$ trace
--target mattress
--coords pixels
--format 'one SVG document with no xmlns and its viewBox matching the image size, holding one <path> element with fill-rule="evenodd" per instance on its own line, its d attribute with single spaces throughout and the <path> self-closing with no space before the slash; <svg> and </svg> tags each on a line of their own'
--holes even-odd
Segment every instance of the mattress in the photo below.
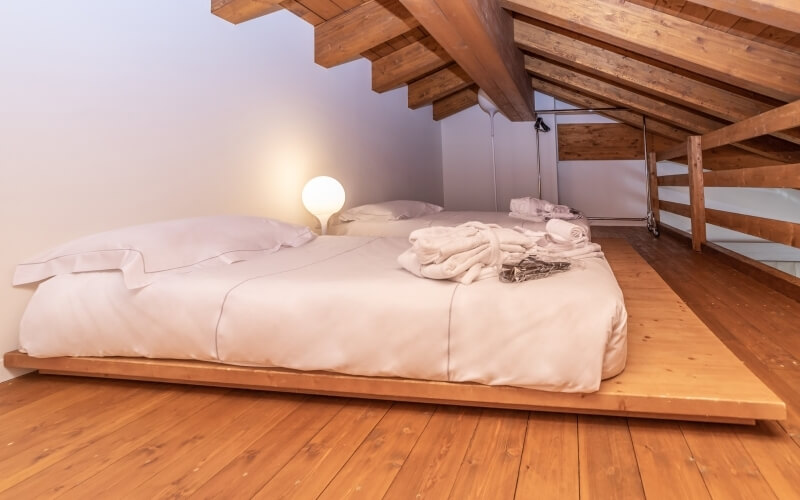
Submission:
<svg viewBox="0 0 800 500">
<path fill-rule="evenodd" d="M 20 349 L 35 357 L 72 356 L 122 356 L 203 360 L 240 365 L 328 371 L 348 374 L 519 386 L 552 391 L 589 392 L 597 390 L 601 380 L 619 373 L 625 365 L 627 314 L 619 287 L 605 259 L 587 259 L 572 270 L 540 280 L 509 285 L 491 278 L 466 286 L 451 282 L 417 278 L 399 267 L 395 258 L 409 246 L 405 238 L 321 237 L 301 247 L 284 249 L 249 261 L 166 276 L 145 288 L 128 290 L 119 271 L 106 271 L 59 275 L 40 284 L 23 315 L 20 328 Z"/>
<path fill-rule="evenodd" d="M 329 229 L 330 233 L 336 235 L 361 236 L 406 237 L 414 230 L 432 226 L 454 226 L 473 221 L 499 225 L 503 227 L 521 227 L 533 230 L 544 231 L 546 222 L 534 222 L 511 217 L 507 212 L 475 211 L 443 211 L 409 219 L 388 221 L 380 220 L 341 222 L 332 225 Z M 590 239 L 591 235 L 589 221 L 584 217 L 568 221 L 585 228 Z"/>
</svg>

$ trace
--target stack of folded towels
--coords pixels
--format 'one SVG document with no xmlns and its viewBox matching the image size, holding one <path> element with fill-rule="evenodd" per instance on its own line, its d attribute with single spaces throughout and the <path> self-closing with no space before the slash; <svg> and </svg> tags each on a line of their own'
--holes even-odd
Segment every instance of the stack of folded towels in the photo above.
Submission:
<svg viewBox="0 0 800 500">
<path fill-rule="evenodd" d="M 600 246 L 589 242 L 584 228 L 559 219 L 553 219 L 547 223 L 545 233 L 516 228 L 504 228 L 497 225 L 470 222 L 454 227 L 441 227 L 437 226 L 419 229 L 410 234 L 411 247 L 397 258 L 402 267 L 420 277 L 434 279 L 447 279 L 466 284 L 498 275 L 503 264 L 517 264 L 528 255 L 547 260 L 563 259 L 572 260 L 603 256 Z"/>
<path fill-rule="evenodd" d="M 516 218 L 538 222 L 553 219 L 564 219 L 568 220 L 575 219 L 582 217 L 579 212 L 565 205 L 556 205 L 550 202 L 536 198 L 530 197 L 512 199 L 510 203 L 510 216 Z"/>
</svg>

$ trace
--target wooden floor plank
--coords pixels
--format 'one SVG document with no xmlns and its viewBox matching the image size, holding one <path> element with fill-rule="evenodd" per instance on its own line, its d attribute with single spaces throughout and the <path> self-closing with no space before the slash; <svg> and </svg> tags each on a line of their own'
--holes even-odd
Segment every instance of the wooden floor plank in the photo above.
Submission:
<svg viewBox="0 0 800 500">
<path fill-rule="evenodd" d="M 800 498 L 800 448 L 788 437 L 786 433 L 777 423 L 768 421 L 757 422 L 756 427 L 736 429 L 736 434 L 762 475 L 778 498 Z"/>
<path fill-rule="evenodd" d="M 609 417 L 587 416 L 580 415 L 578 421 L 580 495 L 581 499 L 641 499 L 645 498 L 641 479 L 626 419 Z"/>
<path fill-rule="evenodd" d="M 315 498 L 321 493 L 387 412 L 391 406 L 391 402 L 379 401 L 358 400 L 350 403 L 343 409 L 272 478 L 254 497 L 266 499 L 305 498 Z"/>
<path fill-rule="evenodd" d="M 370 499 L 382 498 L 404 464 L 409 454 L 429 422 L 434 410 L 433 406 L 403 403 L 395 403 L 323 492 L 319 498 L 333 500 L 357 498 Z"/>
<path fill-rule="evenodd" d="M 765 499 L 776 498 L 771 488 L 736 435 L 736 430 L 725 426 L 704 424 L 681 423 L 682 430 L 712 498 L 742 498 Z"/>
<path fill-rule="evenodd" d="M 193 448 L 189 459 L 173 461 L 136 489 L 136 496 L 143 498 L 186 498 L 192 496 L 196 490 L 241 454 L 259 438 L 300 406 L 307 398 L 302 396 L 271 393 L 247 393 L 254 403 L 238 417 L 229 423 L 210 439 L 205 440 Z"/>
<path fill-rule="evenodd" d="M 69 491 L 69 495 L 78 498 L 102 497 L 106 492 L 113 491 L 117 497 L 123 497 L 135 491 L 137 487 L 152 477 L 175 460 L 182 460 L 191 455 L 195 446 L 219 430 L 221 423 L 234 419 L 252 404 L 251 399 L 235 391 L 230 391 L 198 412 L 185 419 L 182 427 L 173 427 L 161 433 L 121 458 L 99 473 Z"/>
<path fill-rule="evenodd" d="M 516 498 L 521 500 L 533 498 L 560 500 L 579 499 L 578 435 L 577 428 L 577 415 L 530 412 L 516 490 Z"/>
<path fill-rule="evenodd" d="M 117 430 L 87 442 L 85 446 L 70 452 L 66 457 L 35 475 L 0 493 L 0 498 L 51 498 L 65 492 L 98 473 L 154 437 L 175 426 L 181 426 L 184 420 L 224 394 L 224 390 L 216 389 L 173 387 L 164 391 L 170 393 L 171 397 L 161 403 L 147 414 Z"/>
<path fill-rule="evenodd" d="M 97 393 L 94 398 L 87 399 L 84 404 L 73 405 L 55 414 L 58 418 L 51 425 L 32 428 L 30 433 L 24 434 L 15 446 L 6 446 L 0 454 L 0 491 L 8 488 L 51 466 L 100 436 L 112 432 L 137 419 L 167 399 L 170 394 L 160 390 L 159 386 L 142 386 L 128 389 L 111 387 Z"/>
<path fill-rule="evenodd" d="M 300 406 L 258 439 L 244 452 L 238 456 L 193 493 L 192 497 L 199 499 L 239 498 L 250 498 L 264 486 L 299 450 L 343 408 L 348 400 L 336 398 L 315 398 Z"/>
<path fill-rule="evenodd" d="M 478 423 L 470 445 L 458 472 L 450 497 L 456 499 L 514 498 L 516 484 L 525 437 L 529 412 L 493 410 L 484 410 Z"/>
<path fill-rule="evenodd" d="M 457 475 L 459 466 L 464 458 L 479 419 L 480 410 L 473 408 L 439 406 L 385 495 L 384 499 L 428 498 L 433 499 L 446 498 L 450 492 Z"/>
<path fill-rule="evenodd" d="M 68 378 L 57 376 L 46 376 L 33 374 L 23 376 L 8 380 L 0 384 L 0 393 L 2 397 L 0 401 L 0 416 L 5 416 L 14 411 L 25 411 L 26 406 L 58 392 L 72 387 L 72 381 Z"/>
<path fill-rule="evenodd" d="M 645 494 L 649 500 L 662 499 L 711 499 L 696 463 L 686 442 L 678 423 L 637 419 L 629 419 L 629 429 Z"/>
</svg>

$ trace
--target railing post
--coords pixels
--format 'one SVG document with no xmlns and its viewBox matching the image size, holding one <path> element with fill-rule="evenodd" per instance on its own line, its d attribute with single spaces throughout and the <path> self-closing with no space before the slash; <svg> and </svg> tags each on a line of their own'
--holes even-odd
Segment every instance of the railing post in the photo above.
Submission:
<svg viewBox="0 0 800 500">
<path fill-rule="evenodd" d="M 704 190 L 703 167 L 703 163 L 701 143 L 701 136 L 690 136 L 687 141 L 687 152 L 689 168 L 689 191 L 691 211 L 692 249 L 700 253 L 702 245 L 706 242 L 706 232 Z"/>
<path fill-rule="evenodd" d="M 651 209 L 652 211 L 656 222 L 660 222 L 660 214 L 658 188 L 657 167 L 656 152 L 649 152 L 647 156 L 647 165 L 650 189 L 649 188 Z"/>
</svg>

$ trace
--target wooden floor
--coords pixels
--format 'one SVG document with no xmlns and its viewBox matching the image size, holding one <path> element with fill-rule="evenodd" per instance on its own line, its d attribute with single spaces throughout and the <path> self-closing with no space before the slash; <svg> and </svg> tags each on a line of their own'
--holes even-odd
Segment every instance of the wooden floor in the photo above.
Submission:
<svg viewBox="0 0 800 500">
<path fill-rule="evenodd" d="M 592 229 L 596 236 L 626 237 L 718 337 L 788 404 L 789 418 L 782 423 L 763 421 L 753 427 L 434 406 L 142 383 L 30 375 L 0 385 L 0 498 L 164 498 L 186 496 L 201 498 L 561 498 L 800 498 L 800 305 L 705 255 L 695 255 L 681 243 L 666 237 L 653 241 L 643 229 Z"/>
</svg>

